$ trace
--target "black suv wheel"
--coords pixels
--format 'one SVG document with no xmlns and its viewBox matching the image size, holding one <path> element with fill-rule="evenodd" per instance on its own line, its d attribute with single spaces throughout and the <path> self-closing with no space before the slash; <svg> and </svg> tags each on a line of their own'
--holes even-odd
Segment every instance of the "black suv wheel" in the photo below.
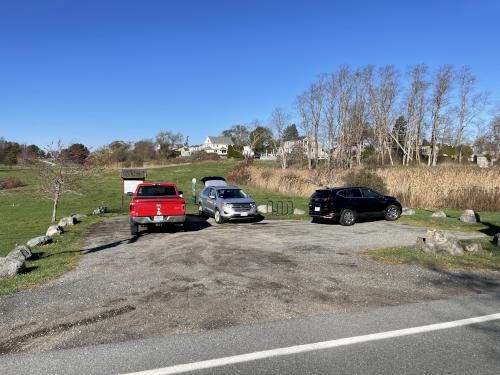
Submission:
<svg viewBox="0 0 500 375">
<path fill-rule="evenodd" d="M 350 226 L 354 224 L 356 220 L 356 213 L 354 210 L 348 209 L 343 209 L 340 214 L 339 223 L 344 226 Z"/>
<path fill-rule="evenodd" d="M 394 221 L 398 219 L 399 218 L 401 213 L 399 207 L 398 207 L 394 205 L 390 205 L 386 208 L 385 215 L 385 219 L 389 221 Z"/>
</svg>

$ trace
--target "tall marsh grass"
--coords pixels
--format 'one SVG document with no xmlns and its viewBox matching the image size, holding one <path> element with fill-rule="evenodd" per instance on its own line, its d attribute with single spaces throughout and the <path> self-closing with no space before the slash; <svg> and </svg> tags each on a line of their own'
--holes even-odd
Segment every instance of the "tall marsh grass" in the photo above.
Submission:
<svg viewBox="0 0 500 375">
<path fill-rule="evenodd" d="M 454 208 L 496 211 L 500 209 L 500 172 L 498 168 L 486 169 L 470 166 L 443 165 L 434 168 L 420 167 L 405 167 L 383 168 L 372 171 L 381 178 L 387 188 L 388 194 L 396 196 L 404 206 L 424 208 Z M 235 183 L 246 184 L 272 191 L 306 197 L 319 187 L 332 186 L 346 186 L 352 173 L 344 170 L 334 170 L 330 171 L 289 169 L 285 170 L 277 168 L 261 168 L 253 166 L 238 167 L 237 173 L 231 173 L 227 178 Z"/>
</svg>

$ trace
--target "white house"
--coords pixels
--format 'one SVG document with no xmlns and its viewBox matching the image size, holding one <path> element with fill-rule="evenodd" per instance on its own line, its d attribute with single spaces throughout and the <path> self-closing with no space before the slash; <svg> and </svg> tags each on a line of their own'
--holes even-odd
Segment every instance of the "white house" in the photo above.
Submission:
<svg viewBox="0 0 500 375">
<path fill-rule="evenodd" d="M 294 152 L 297 148 L 302 149 L 303 153 L 307 155 L 308 142 L 310 142 L 311 152 L 311 156 L 314 157 L 315 151 L 315 146 L 314 141 L 311 136 L 311 138 L 306 137 L 302 137 L 298 140 L 286 141 L 284 143 L 284 153 L 290 154 Z M 328 148 L 318 141 L 318 159 L 321 160 L 329 158 Z"/>
<path fill-rule="evenodd" d="M 204 151 L 208 153 L 215 153 L 222 156 L 226 156 L 230 145 L 234 145 L 230 137 L 216 136 L 207 136 L 201 148 Z"/>
</svg>

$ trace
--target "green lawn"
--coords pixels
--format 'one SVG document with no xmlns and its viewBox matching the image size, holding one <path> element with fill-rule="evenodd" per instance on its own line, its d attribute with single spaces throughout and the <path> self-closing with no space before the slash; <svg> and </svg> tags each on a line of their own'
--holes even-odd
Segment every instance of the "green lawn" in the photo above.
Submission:
<svg viewBox="0 0 500 375">
<path fill-rule="evenodd" d="M 448 209 L 442 210 L 449 216 L 445 218 L 433 218 L 430 216 L 435 210 L 429 210 L 417 209 L 415 215 L 409 216 L 402 216 L 398 221 L 400 224 L 445 230 L 467 232 L 479 232 L 487 235 L 490 237 L 479 240 L 469 241 L 460 241 L 464 244 L 472 242 L 480 242 L 483 248 L 482 252 L 475 254 L 466 254 L 462 256 L 455 256 L 429 255 L 417 250 L 413 246 L 388 248 L 367 251 L 365 254 L 381 261 L 393 264 L 417 264 L 428 268 L 445 269 L 470 270 L 496 270 L 500 269 L 500 248 L 492 245 L 492 236 L 497 233 L 500 233 L 500 212 L 480 212 L 481 223 L 472 224 L 464 223 L 458 220 L 463 210 Z"/>
<path fill-rule="evenodd" d="M 476 271 L 483 271 L 500 270 L 500 247 L 493 245 L 490 238 L 484 238 L 479 240 L 475 240 L 459 241 L 464 245 L 468 243 L 477 242 L 481 243 L 483 251 L 473 254 L 466 254 L 462 256 L 429 255 L 411 246 L 380 249 L 366 251 L 364 254 L 380 261 L 392 264 L 414 264 L 433 269 L 446 269 Z"/>
<path fill-rule="evenodd" d="M 497 233 L 500 233 L 500 212 L 478 212 L 482 222 L 475 224 L 465 223 L 458 220 L 463 210 L 448 209 L 442 210 L 449 216 L 445 218 L 432 218 L 431 214 L 438 210 L 429 210 L 417 209 L 415 215 L 409 216 L 402 216 L 398 221 L 398 223 L 414 226 L 427 227 L 435 229 L 439 229 L 455 231 L 472 232 L 480 232 L 492 236 Z"/>
<path fill-rule="evenodd" d="M 49 279 L 60 275 L 78 264 L 82 239 L 90 224 L 100 219 L 89 215 L 98 206 L 106 206 L 112 215 L 127 214 L 130 198 L 124 196 L 124 204 L 122 209 L 121 181 L 118 170 L 110 170 L 96 177 L 83 182 L 78 192 L 82 195 L 68 194 L 63 196 L 59 207 L 58 218 L 75 213 L 82 213 L 90 216 L 82 223 L 71 228 L 63 236 L 55 238 L 55 243 L 34 251 L 39 251 L 38 259 L 27 262 L 28 272 L 15 278 L 0 280 L 0 293 L 9 293 L 42 283 Z M 18 244 L 23 244 L 31 238 L 45 233 L 47 227 L 51 224 L 50 220 L 52 203 L 37 191 L 36 173 L 32 170 L 0 166 L 0 178 L 14 176 L 20 179 L 26 186 L 17 189 L 0 191 L 0 256 L 4 256 Z M 167 181 L 176 183 L 180 190 L 184 191 L 187 204 L 187 212 L 193 214 L 197 212 L 197 207 L 192 202 L 191 181 L 194 176 L 198 179 L 197 195 L 202 189 L 201 177 L 215 175 L 226 176 L 237 163 L 236 161 L 220 161 L 180 165 L 149 169 L 147 181 Z M 307 199 L 287 196 L 278 193 L 264 192 L 254 188 L 244 186 L 243 188 L 260 204 L 266 204 L 269 200 L 292 201 L 295 207 L 307 209 Z M 268 216 L 268 218 L 287 219 L 308 218 L 307 214 L 301 217 L 291 215 L 285 216 Z"/>
</svg>

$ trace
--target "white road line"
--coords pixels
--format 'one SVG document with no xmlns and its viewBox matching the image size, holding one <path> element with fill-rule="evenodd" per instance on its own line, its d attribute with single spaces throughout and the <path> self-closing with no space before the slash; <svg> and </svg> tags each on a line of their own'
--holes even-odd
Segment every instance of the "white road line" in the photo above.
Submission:
<svg viewBox="0 0 500 375">
<path fill-rule="evenodd" d="M 241 363 L 275 357 L 303 353 L 361 343 L 391 338 L 411 335 L 463 326 L 485 322 L 500 319 L 500 313 L 470 318 L 435 324 L 371 334 L 320 342 L 268 350 L 196 362 L 137 372 L 128 374 L 129 375 L 165 375 L 178 374 L 193 371 Z"/>
</svg>

